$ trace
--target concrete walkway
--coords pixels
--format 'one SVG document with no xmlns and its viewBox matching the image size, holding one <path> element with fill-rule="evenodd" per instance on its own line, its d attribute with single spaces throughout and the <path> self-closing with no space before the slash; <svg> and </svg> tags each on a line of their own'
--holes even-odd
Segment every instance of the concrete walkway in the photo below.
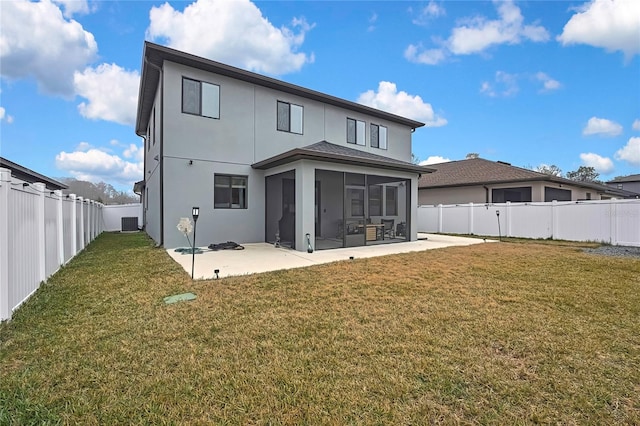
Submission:
<svg viewBox="0 0 640 426">
<path fill-rule="evenodd" d="M 284 269 L 296 268 L 337 261 L 371 257 L 441 248 L 453 246 L 464 246 L 485 243 L 482 239 L 430 234 L 418 234 L 418 241 L 376 245 L 372 246 L 332 249 L 317 251 L 310 253 L 297 251 L 286 248 L 275 248 L 272 244 L 264 243 L 253 243 L 243 244 L 245 250 L 229 250 L 211 251 L 203 247 L 204 253 L 195 255 L 195 279 L 209 279 L 217 277 L 214 270 L 219 270 L 219 278 L 265 272 Z M 191 275 L 192 255 L 179 253 L 170 248 L 167 253 Z"/>
</svg>

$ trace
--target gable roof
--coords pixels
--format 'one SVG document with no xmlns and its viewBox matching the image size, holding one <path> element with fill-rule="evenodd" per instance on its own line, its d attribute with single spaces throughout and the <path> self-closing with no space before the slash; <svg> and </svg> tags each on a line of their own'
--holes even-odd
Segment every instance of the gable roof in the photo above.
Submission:
<svg viewBox="0 0 640 426">
<path fill-rule="evenodd" d="M 44 183 L 47 189 L 52 190 L 60 190 L 68 188 L 68 186 L 62 183 L 20 165 L 2 157 L 0 157 L 0 167 L 10 169 L 12 176 L 25 182 L 32 183 Z"/>
<path fill-rule="evenodd" d="M 621 190 L 612 187 L 591 182 L 581 182 L 542 173 L 514 166 L 504 162 L 496 162 L 480 158 L 474 158 L 430 165 L 435 171 L 421 177 L 418 184 L 419 189 L 483 185 L 484 184 L 521 183 L 535 181 L 544 181 L 565 184 L 594 190 L 599 192 L 617 196 L 626 197 L 638 195 L 629 191 Z"/>
<path fill-rule="evenodd" d="M 405 171 L 422 174 L 431 172 L 432 169 L 425 167 L 375 154 L 344 146 L 333 144 L 326 141 L 319 142 L 302 148 L 296 148 L 275 156 L 253 164 L 251 168 L 260 169 L 268 169 L 280 165 L 303 159 L 311 159 L 315 160 L 354 165 L 360 165 L 398 171 Z"/>
<path fill-rule="evenodd" d="M 153 43 L 145 41 L 144 46 L 142 72 L 139 91 L 136 124 L 136 134 L 141 136 L 146 133 L 155 95 L 164 61 L 168 61 L 226 76 L 272 89 L 358 112 L 405 125 L 414 129 L 424 126 L 424 123 L 339 98 L 279 80 L 248 71 Z"/>
<path fill-rule="evenodd" d="M 640 174 L 635 174 L 631 175 L 618 177 L 612 180 L 605 182 L 608 183 L 612 183 L 633 182 L 640 182 Z"/>
</svg>

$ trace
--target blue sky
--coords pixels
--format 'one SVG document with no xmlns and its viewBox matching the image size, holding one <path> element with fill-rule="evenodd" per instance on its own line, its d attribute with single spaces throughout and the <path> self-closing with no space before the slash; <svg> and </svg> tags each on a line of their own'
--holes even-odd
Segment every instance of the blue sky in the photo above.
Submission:
<svg viewBox="0 0 640 426">
<path fill-rule="evenodd" d="M 58 0 L 37 2 L 2 0 L 0 4 L 0 155 L 48 176 L 104 181 L 121 190 L 131 190 L 133 182 L 142 178 L 142 141 L 133 133 L 143 41 L 148 40 L 425 122 L 426 126 L 414 132 L 413 153 L 425 163 L 463 159 L 468 153 L 525 167 L 555 164 L 566 173 L 583 165 L 594 166 L 604 180 L 621 175 L 640 173 L 640 0 L 554 1 L 287 1 L 201 0 L 190 2 Z"/>
</svg>

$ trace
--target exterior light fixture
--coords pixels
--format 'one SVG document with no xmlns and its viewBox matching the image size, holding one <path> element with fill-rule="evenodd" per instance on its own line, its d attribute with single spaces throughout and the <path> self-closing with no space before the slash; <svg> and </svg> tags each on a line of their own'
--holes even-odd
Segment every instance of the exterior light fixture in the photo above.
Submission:
<svg viewBox="0 0 640 426">
<path fill-rule="evenodd" d="M 500 211 L 498 210 L 496 210 L 496 214 L 498 222 L 498 229 L 499 237 L 499 241 L 501 241 L 501 236 L 500 221 L 499 217 L 500 215 Z"/>
<path fill-rule="evenodd" d="M 194 222 L 194 234 L 192 246 L 192 280 L 194 279 L 194 275 L 195 255 L 196 231 L 198 216 L 199 218 L 199 207 L 192 207 L 192 215 Z"/>
</svg>

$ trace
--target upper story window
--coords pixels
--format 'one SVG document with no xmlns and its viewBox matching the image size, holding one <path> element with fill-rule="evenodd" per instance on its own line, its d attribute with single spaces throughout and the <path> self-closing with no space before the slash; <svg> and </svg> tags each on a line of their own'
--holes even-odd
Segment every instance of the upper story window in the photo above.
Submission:
<svg viewBox="0 0 640 426">
<path fill-rule="evenodd" d="M 371 131 L 370 137 L 370 141 L 371 147 L 382 149 L 387 149 L 387 129 L 386 127 L 374 124 L 371 124 L 370 133 Z"/>
<path fill-rule="evenodd" d="M 220 87 L 217 85 L 199 81 L 183 77 L 182 86 L 182 112 L 211 118 L 220 118 L 220 103 L 219 101 Z"/>
<path fill-rule="evenodd" d="M 280 101 L 277 101 L 277 130 L 299 134 L 303 134 L 303 107 L 298 105 Z"/>
<path fill-rule="evenodd" d="M 365 146 L 365 122 L 363 121 L 347 118 L 347 142 L 350 143 Z"/>
</svg>

